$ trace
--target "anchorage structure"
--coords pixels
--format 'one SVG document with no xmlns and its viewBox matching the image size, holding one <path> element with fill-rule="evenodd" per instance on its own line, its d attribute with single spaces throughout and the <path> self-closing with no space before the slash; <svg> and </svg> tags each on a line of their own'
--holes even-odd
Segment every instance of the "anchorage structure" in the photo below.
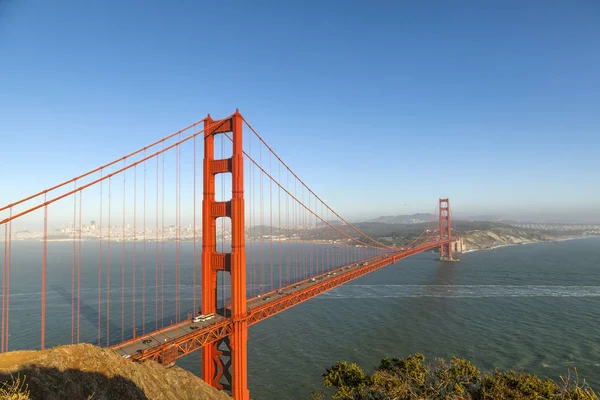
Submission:
<svg viewBox="0 0 600 400">
<path fill-rule="evenodd" d="M 203 379 L 213 387 L 231 391 L 233 398 L 241 400 L 249 399 L 249 392 L 247 388 L 247 351 L 248 329 L 246 295 L 246 268 L 244 208 L 243 156 L 242 141 L 242 115 L 237 111 L 232 116 L 222 120 L 213 121 L 209 115 L 204 122 L 204 145 L 202 221 L 202 314 L 215 313 L 217 304 L 217 276 L 219 272 L 230 274 L 231 290 L 231 316 L 234 328 L 229 336 L 207 345 L 203 349 L 202 359 Z M 216 251 L 216 220 L 221 217 L 229 217 L 231 221 L 232 242 L 231 253 L 221 253 Z M 233 146 L 232 158 L 214 160 L 214 136 L 231 131 Z M 223 173 L 232 173 L 232 196 L 230 201 L 215 201 L 215 175 Z"/>
</svg>

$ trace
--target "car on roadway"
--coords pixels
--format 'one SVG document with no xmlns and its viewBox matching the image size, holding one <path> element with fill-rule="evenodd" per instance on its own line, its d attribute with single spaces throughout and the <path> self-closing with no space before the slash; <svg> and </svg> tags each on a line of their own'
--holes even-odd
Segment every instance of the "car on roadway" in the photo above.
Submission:
<svg viewBox="0 0 600 400">
<path fill-rule="evenodd" d="M 206 314 L 197 316 L 192 319 L 192 322 L 203 322 L 211 319 L 215 317 L 215 313 L 209 313 L 211 314 Z"/>
<path fill-rule="evenodd" d="M 149 344 L 153 342 L 153 340 L 151 339 L 146 339 L 141 343 L 145 344 Z"/>
</svg>

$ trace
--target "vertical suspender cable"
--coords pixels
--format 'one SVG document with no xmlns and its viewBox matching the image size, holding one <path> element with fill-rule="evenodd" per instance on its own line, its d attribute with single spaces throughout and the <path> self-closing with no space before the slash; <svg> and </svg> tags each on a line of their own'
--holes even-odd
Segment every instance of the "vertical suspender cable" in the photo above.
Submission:
<svg viewBox="0 0 600 400">
<path fill-rule="evenodd" d="M 291 282 L 295 282 L 295 279 L 292 279 L 291 268 L 291 256 L 290 258 L 291 250 L 291 240 L 290 219 L 289 194 L 286 193 L 285 196 L 286 208 L 285 206 L 286 212 L 286 244 L 285 261 L 287 273 L 288 280 Z M 288 193 L 290 191 L 289 180 L 289 171 L 286 171 L 286 189 Z"/>
<path fill-rule="evenodd" d="M 121 336 L 121 340 L 124 341 L 124 302 L 125 298 L 124 294 L 125 284 L 124 280 L 125 276 L 124 272 L 125 270 L 125 222 L 126 200 L 126 171 L 123 171 L 123 194 L 122 217 L 122 243 L 121 250 L 122 248 L 121 257 Z M 124 160 L 124 165 L 126 164 L 126 160 Z"/>
<path fill-rule="evenodd" d="M 6 330 L 5 341 L 5 350 L 9 352 L 9 339 L 10 333 L 9 329 L 10 313 L 10 302 L 11 280 L 11 264 L 12 242 L 12 219 L 8 225 L 8 252 L 7 257 L 6 296 L 6 317 L 5 326 Z M 12 216 L 12 206 L 9 211 L 9 215 Z"/>
<path fill-rule="evenodd" d="M 103 262 L 102 258 L 103 230 L 102 232 L 103 218 L 103 195 L 102 191 L 104 182 L 102 180 L 100 183 L 100 200 L 99 223 L 99 242 L 98 263 L 97 272 L 98 276 L 97 281 L 98 286 L 97 289 L 97 309 L 98 313 L 97 318 L 98 340 L 98 346 L 102 345 L 101 344 L 101 291 L 102 267 Z M 101 168 L 100 173 L 101 178 L 104 172 Z"/>
<path fill-rule="evenodd" d="M 106 310 L 106 345 L 109 346 L 110 344 L 110 294 L 111 272 L 111 233 L 112 229 L 111 224 L 111 204 L 112 178 L 109 178 L 108 183 L 108 217 L 107 250 L 107 282 L 106 295 L 107 299 Z"/>
<path fill-rule="evenodd" d="M 248 160 L 248 170 L 247 168 L 249 179 L 249 215 L 250 243 L 250 250 L 247 256 L 247 264 L 251 266 L 251 273 L 250 277 L 251 287 L 251 297 L 255 297 L 256 293 L 256 273 L 255 252 L 254 221 L 254 209 L 255 205 L 254 198 L 254 174 L 253 165 L 249 157 Z M 249 149 L 250 158 L 252 153 L 252 134 L 248 135 Z"/>
<path fill-rule="evenodd" d="M 134 166 L 134 176 L 133 180 L 134 182 L 133 189 L 134 187 L 133 206 L 133 260 L 132 271 L 132 323 L 133 337 L 136 338 L 136 261 L 136 249 L 137 251 L 136 240 L 137 240 L 136 233 L 137 223 L 136 225 L 137 197 L 137 166 Z"/>
<path fill-rule="evenodd" d="M 264 247 L 263 230 L 264 222 L 263 211 L 264 207 L 263 194 L 263 173 L 260 173 L 259 176 L 260 192 L 259 203 L 260 211 L 259 215 L 260 219 L 259 224 L 260 222 L 260 293 L 263 294 L 264 282 Z M 259 165 L 263 166 L 262 165 L 262 146 L 259 147 Z"/>
<path fill-rule="evenodd" d="M 179 157 L 178 164 L 179 173 L 178 174 L 178 214 L 177 229 L 178 235 L 177 244 L 177 248 L 178 256 L 177 254 L 178 263 L 177 272 L 178 280 L 177 284 L 178 288 L 178 310 L 177 321 L 179 321 L 181 317 L 181 228 L 182 230 L 181 219 L 182 210 L 181 203 L 182 199 L 181 190 L 182 174 L 183 172 L 181 167 L 182 159 L 181 145 L 177 149 Z"/>
<path fill-rule="evenodd" d="M 142 334 L 146 333 L 145 332 L 146 302 L 146 294 L 147 256 L 147 244 L 146 217 L 147 205 L 146 207 L 147 187 L 147 168 L 146 161 L 144 161 L 144 182 L 143 189 L 144 193 L 143 210 L 143 260 L 142 267 L 143 271 L 142 282 Z M 146 155 L 146 151 L 144 151 L 144 159 Z"/>
<path fill-rule="evenodd" d="M 0 346 L 1 352 L 6 352 L 4 345 L 5 341 L 5 329 L 6 307 L 6 302 L 7 272 L 7 267 L 8 245 L 8 224 L 4 224 L 4 258 L 3 267 L 2 290 L 2 313 L 1 317 L 2 319 L 1 326 L 1 335 Z"/>
<path fill-rule="evenodd" d="M 41 284 L 42 288 L 41 299 L 41 350 L 45 350 L 45 331 L 46 309 L 46 280 L 47 258 L 47 234 L 48 212 L 48 207 L 46 204 L 44 207 L 44 222 L 43 245 L 42 273 L 42 280 Z M 8 326 L 5 326 L 6 330 L 6 341 L 8 344 Z M 47 198 L 45 193 L 44 198 L 44 202 L 46 202 Z M 6 345 L 6 350 L 8 350 L 8 346 Z M 7 300 L 8 303 L 8 297 Z"/>
<path fill-rule="evenodd" d="M 317 217 L 315 215 L 315 223 L 316 241 L 315 252 L 316 272 L 319 273 L 324 273 L 323 269 L 321 264 L 321 270 L 319 270 L 319 221 Z M 315 212 L 317 212 L 318 208 L 318 204 L 316 198 L 315 199 Z"/>
<path fill-rule="evenodd" d="M 2 352 L 8 351 L 9 321 L 10 293 L 10 273 L 12 232 L 12 221 L 5 225 L 4 244 L 4 258 L 2 304 L 2 335 L 0 347 Z M 9 218 L 12 218 L 12 207 L 9 208 Z"/>
<path fill-rule="evenodd" d="M 318 205 L 316 197 L 315 200 L 315 219 L 314 217 L 315 225 L 315 273 L 318 274 L 323 272 L 319 269 L 319 230 L 318 219 L 316 214 L 318 213 Z"/>
<path fill-rule="evenodd" d="M 158 330 L 158 326 L 159 316 L 158 312 L 159 308 L 159 168 L 159 156 L 156 156 L 156 195 L 155 218 L 155 283 L 155 330 Z"/>
<path fill-rule="evenodd" d="M 82 191 L 79 192 L 80 197 L 79 204 L 80 204 L 79 211 L 79 238 L 78 249 L 77 272 L 77 338 L 76 342 L 79 343 L 80 341 L 80 322 L 81 290 L 80 292 L 81 284 L 81 265 L 82 243 L 82 210 L 83 206 L 82 197 Z"/>
<path fill-rule="evenodd" d="M 269 219 L 270 229 L 269 252 L 270 274 L 270 285 L 269 290 L 273 290 L 273 209 L 272 204 L 273 206 L 272 195 L 272 181 L 273 180 L 269 179 Z M 269 153 L 269 172 L 272 177 L 272 160 L 271 153 Z"/>
<path fill-rule="evenodd" d="M 298 235 L 298 214 L 297 201 L 293 199 L 292 203 L 293 217 L 293 232 L 294 238 L 293 257 L 294 275 L 296 276 L 296 280 L 301 280 L 301 276 L 299 275 L 298 262 L 298 250 L 299 246 Z M 298 198 L 297 197 L 297 183 L 294 179 L 294 197 Z"/>
<path fill-rule="evenodd" d="M 179 148 L 177 145 L 175 148 L 175 314 L 176 322 L 179 322 L 179 223 L 178 225 L 179 220 L 178 216 L 179 212 Z"/>
<path fill-rule="evenodd" d="M 279 287 L 282 287 L 283 264 L 283 250 L 281 242 L 282 235 L 281 234 L 281 189 L 278 185 L 278 204 L 277 208 L 278 212 L 278 244 L 277 244 L 279 259 L 279 264 L 280 278 Z M 278 163 L 278 181 L 281 182 L 281 165 L 282 164 Z"/>
<path fill-rule="evenodd" d="M 197 306 L 196 300 L 197 282 L 197 255 L 196 216 L 196 150 L 196 136 L 194 136 L 193 141 L 193 153 L 194 151 L 193 160 L 193 312 L 192 316 L 196 315 L 198 311 Z"/>
<path fill-rule="evenodd" d="M 74 344 L 75 334 L 75 278 L 76 238 L 76 208 L 77 196 L 75 193 L 73 196 L 73 215 L 72 232 L 73 236 L 72 249 L 72 261 L 71 276 L 72 280 L 71 285 L 71 298 L 72 302 L 71 307 L 71 343 Z M 75 190 L 77 185 L 75 180 L 74 185 Z"/>
<path fill-rule="evenodd" d="M 164 278 L 165 256 L 165 235 L 164 237 L 165 229 L 164 223 L 165 205 L 165 155 L 163 151 L 162 155 L 162 207 L 161 226 L 162 224 L 161 233 L 162 239 L 161 250 L 162 254 L 161 267 L 161 328 L 165 327 L 164 326 Z M 164 140 L 163 142 L 163 149 L 164 151 Z"/>
<path fill-rule="evenodd" d="M 300 215 L 299 224 L 299 229 L 303 229 L 305 225 L 305 217 L 306 213 L 304 207 L 301 207 L 305 204 L 304 197 L 304 189 L 301 185 L 300 189 L 301 191 L 301 195 L 299 207 L 299 217 Z M 306 256 L 306 252 L 302 249 L 299 251 L 301 272 L 303 279 L 305 279 L 308 277 L 307 266 L 305 260 Z M 299 235 L 299 242 L 301 238 Z M 307 250 L 310 248 L 308 246 Z"/>
</svg>

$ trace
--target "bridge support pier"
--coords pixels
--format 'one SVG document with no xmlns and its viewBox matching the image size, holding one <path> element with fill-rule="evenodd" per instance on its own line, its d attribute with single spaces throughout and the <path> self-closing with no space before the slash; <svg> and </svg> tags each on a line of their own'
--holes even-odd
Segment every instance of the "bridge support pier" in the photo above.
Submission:
<svg viewBox="0 0 600 400">
<path fill-rule="evenodd" d="M 247 321 L 245 231 L 242 132 L 242 117 L 237 110 L 232 116 L 218 121 L 213 121 L 210 115 L 204 120 L 204 192 L 202 206 L 203 227 L 202 240 L 202 314 L 217 313 L 217 273 L 229 273 L 231 286 L 230 315 L 225 304 L 222 309 L 225 316 L 233 318 L 233 332 L 225 340 L 207 345 L 203 349 L 203 379 L 213 387 L 230 391 L 235 400 L 249 400 L 249 392 L 247 388 L 247 353 L 248 325 Z M 216 249 L 216 218 L 229 217 L 231 221 L 231 253 L 219 253 Z M 233 143 L 232 158 L 214 160 L 214 135 L 230 132 Z M 215 176 L 221 173 L 232 173 L 232 196 L 230 201 L 215 201 Z"/>
<path fill-rule="evenodd" d="M 231 336 L 232 358 L 232 370 L 231 374 L 232 380 L 232 387 L 231 391 L 233 399 L 241 399 L 248 400 L 250 399 L 247 380 L 247 352 L 248 330 L 248 324 L 246 318 L 238 321 L 234 321 L 233 332 Z"/>
</svg>

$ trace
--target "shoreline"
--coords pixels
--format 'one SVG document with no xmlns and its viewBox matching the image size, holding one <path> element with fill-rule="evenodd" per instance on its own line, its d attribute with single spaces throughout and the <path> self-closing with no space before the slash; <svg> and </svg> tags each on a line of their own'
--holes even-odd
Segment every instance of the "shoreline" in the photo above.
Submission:
<svg viewBox="0 0 600 400">
<path fill-rule="evenodd" d="M 465 254 L 480 251 L 488 251 L 506 247 L 511 247 L 515 246 L 532 244 L 543 243 L 550 243 L 567 241 L 597 237 L 600 237 L 600 236 L 596 235 L 588 235 L 586 236 L 581 236 L 561 238 L 546 240 L 540 240 L 525 242 L 518 243 L 502 244 L 489 247 L 470 249 L 457 254 Z"/>
</svg>

